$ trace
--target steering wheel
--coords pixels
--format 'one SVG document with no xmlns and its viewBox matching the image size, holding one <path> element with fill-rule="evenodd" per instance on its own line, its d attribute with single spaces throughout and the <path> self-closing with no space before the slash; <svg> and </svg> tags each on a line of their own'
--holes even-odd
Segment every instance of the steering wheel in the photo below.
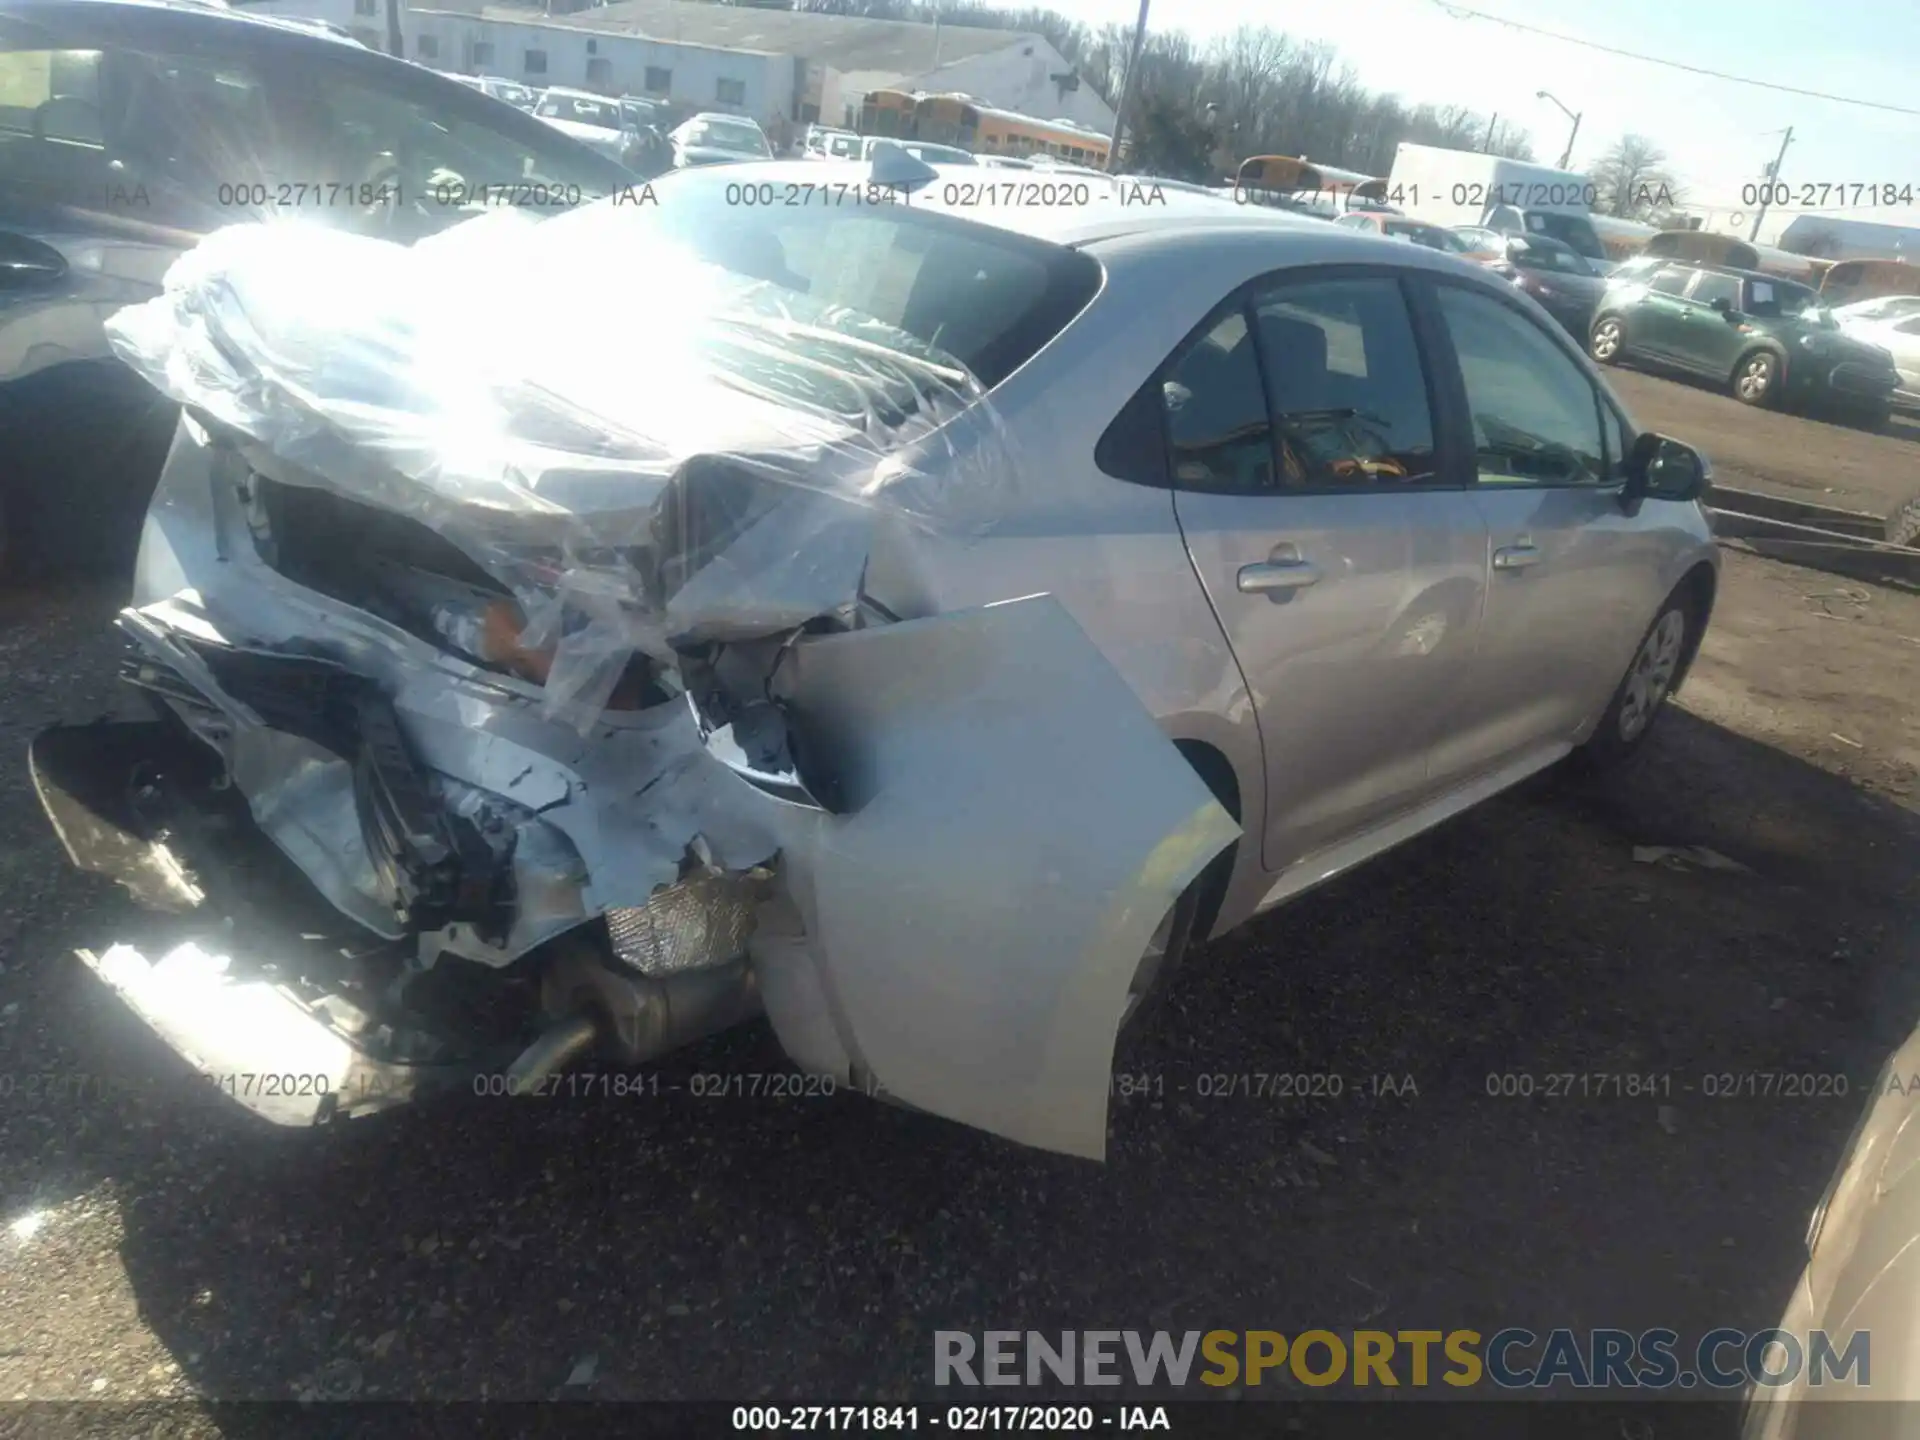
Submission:
<svg viewBox="0 0 1920 1440">
<path fill-rule="evenodd" d="M 31 113 L 31 135 L 36 142 L 47 142 L 50 117 L 57 119 L 64 108 L 81 112 L 91 123 L 79 129 L 78 135 L 62 134 L 59 139 L 78 139 L 95 144 L 104 143 L 104 127 L 102 111 L 96 103 L 77 96 L 55 95 L 34 108 Z"/>
</svg>

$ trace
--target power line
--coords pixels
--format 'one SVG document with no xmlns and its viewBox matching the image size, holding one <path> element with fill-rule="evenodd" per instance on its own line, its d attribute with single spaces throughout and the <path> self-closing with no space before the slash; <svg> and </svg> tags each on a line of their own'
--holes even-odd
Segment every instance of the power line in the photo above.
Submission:
<svg viewBox="0 0 1920 1440">
<path fill-rule="evenodd" d="M 1767 90 L 1909 116 L 1920 116 L 1920 109 L 1906 107 L 1760 80 L 1610 46 L 1454 5 L 1445 0 L 1432 0 L 1436 6 L 1454 18 L 1483 20 L 1515 30 L 1628 59 Z"/>
</svg>

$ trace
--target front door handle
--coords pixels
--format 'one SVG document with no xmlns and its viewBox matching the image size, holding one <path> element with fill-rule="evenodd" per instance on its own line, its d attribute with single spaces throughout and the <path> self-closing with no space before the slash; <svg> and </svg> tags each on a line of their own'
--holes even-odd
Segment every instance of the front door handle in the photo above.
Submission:
<svg viewBox="0 0 1920 1440">
<path fill-rule="evenodd" d="M 1244 593 L 1272 593 L 1277 598 L 1283 598 L 1285 594 L 1311 586 L 1320 579 L 1319 569 L 1308 562 L 1296 559 L 1265 562 L 1241 567 L 1237 573 L 1237 588 Z"/>
<path fill-rule="evenodd" d="M 1529 542 L 1495 549 L 1492 561 L 1495 570 L 1520 570 L 1536 564 L 1542 559 L 1539 550 Z"/>
</svg>

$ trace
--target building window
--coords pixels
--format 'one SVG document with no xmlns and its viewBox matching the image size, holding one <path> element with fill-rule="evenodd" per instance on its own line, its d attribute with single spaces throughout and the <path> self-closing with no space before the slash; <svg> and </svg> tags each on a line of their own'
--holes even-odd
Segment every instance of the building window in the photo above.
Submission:
<svg viewBox="0 0 1920 1440">
<path fill-rule="evenodd" d="M 720 78 L 716 84 L 716 99 L 718 103 L 726 105 L 745 106 L 745 86 L 743 81 Z"/>
<path fill-rule="evenodd" d="M 370 16 L 378 14 L 378 0 L 354 0 L 354 11 L 355 15 Z"/>
<path fill-rule="evenodd" d="M 670 90 L 671 68 L 647 66 L 644 73 L 644 91 L 650 95 L 666 95 Z"/>
<path fill-rule="evenodd" d="M 589 84 L 596 85 L 611 85 L 610 62 L 607 58 L 589 58 L 586 67 L 586 77 Z"/>
<path fill-rule="evenodd" d="M 494 48 L 492 43 L 476 41 L 470 45 L 470 66 L 475 68 L 492 65 L 494 58 Z"/>
<path fill-rule="evenodd" d="M 547 53 L 543 50 L 526 50 L 524 54 L 524 72 L 528 74 L 537 74 L 544 75 L 547 71 Z"/>
<path fill-rule="evenodd" d="M 419 35 L 416 40 L 417 53 L 424 58 L 438 58 L 439 53 L 437 37 L 429 35 Z"/>
</svg>

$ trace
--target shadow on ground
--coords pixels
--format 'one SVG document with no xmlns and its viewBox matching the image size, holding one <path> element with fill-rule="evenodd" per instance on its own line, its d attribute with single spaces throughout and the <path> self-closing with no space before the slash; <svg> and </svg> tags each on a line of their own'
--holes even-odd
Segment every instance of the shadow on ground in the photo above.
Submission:
<svg viewBox="0 0 1920 1440">
<path fill-rule="evenodd" d="M 786 1068 L 763 1026 L 728 1035 L 658 1071 L 659 1090 L 616 1100 L 464 1100 L 309 1134 L 265 1131 L 199 1089 L 63 955 L 107 939 L 135 918 L 111 887 L 61 871 L 48 838 L 12 861 L 48 867 L 0 992 L 36 1019 L 14 1035 L 16 1070 L 109 1076 L 105 1097 L 13 1101 L 0 1128 L 0 1197 L 8 1216 L 85 1195 L 117 1209 L 121 1260 L 146 1325 L 200 1393 L 228 1397 L 660 1398 L 899 1397 L 929 1390 L 934 1329 L 1671 1326 L 1683 1332 L 1771 1324 L 1802 1261 L 1801 1234 L 1875 1071 L 1920 1011 L 1914 924 L 1920 836 L 1915 817 L 1797 760 L 1674 709 L 1638 769 L 1600 788 L 1545 780 L 1466 816 L 1196 955 L 1154 1027 L 1120 1056 L 1108 1165 L 1045 1156 L 862 1099 L 695 1098 L 691 1075 Z M 1715 1075 L 1839 1075 L 1824 1099 L 1714 1098 Z M 1637 863 L 1634 846 L 1707 845 L 1752 873 Z"/>
</svg>

